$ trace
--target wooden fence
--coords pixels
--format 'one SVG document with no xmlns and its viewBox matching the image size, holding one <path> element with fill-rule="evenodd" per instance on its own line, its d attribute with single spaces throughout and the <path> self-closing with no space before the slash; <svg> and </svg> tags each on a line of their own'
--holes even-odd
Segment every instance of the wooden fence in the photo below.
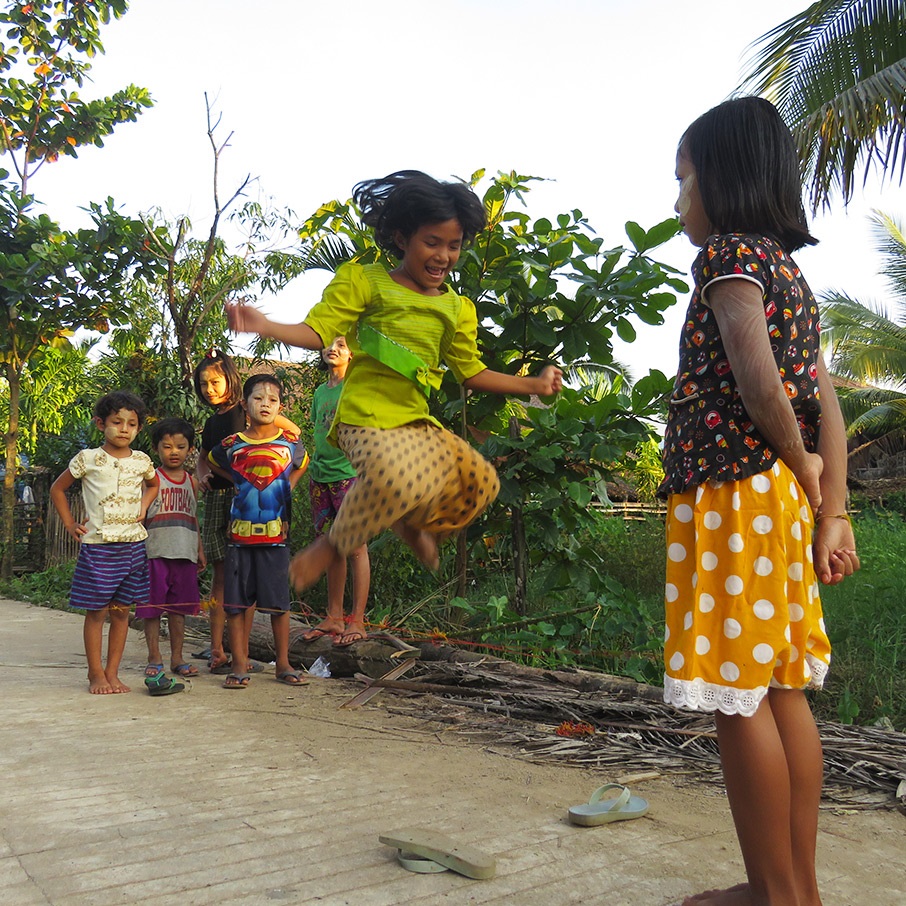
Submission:
<svg viewBox="0 0 906 906">
<path fill-rule="evenodd" d="M 597 503 L 591 505 L 603 516 L 622 518 L 626 521 L 641 521 L 653 517 L 662 519 L 666 517 L 667 509 L 666 503 L 660 502 L 649 503 L 628 501 L 615 501 L 609 506 Z"/>
</svg>

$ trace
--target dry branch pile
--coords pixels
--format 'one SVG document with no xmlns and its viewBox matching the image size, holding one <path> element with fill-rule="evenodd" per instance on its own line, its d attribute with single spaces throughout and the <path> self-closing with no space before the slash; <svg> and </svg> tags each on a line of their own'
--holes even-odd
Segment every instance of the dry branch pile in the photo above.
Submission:
<svg viewBox="0 0 906 906">
<path fill-rule="evenodd" d="M 494 660 L 479 664 L 423 664 L 418 679 L 386 684 L 394 690 L 429 693 L 436 697 L 434 719 L 448 723 L 491 746 L 533 761 L 556 761 L 584 767 L 626 770 L 690 771 L 702 779 L 720 782 L 719 761 L 712 716 L 677 711 L 661 702 L 660 689 L 583 671 L 540 671 Z M 894 731 L 819 722 L 825 753 L 825 801 L 854 809 L 902 806 L 906 793 L 906 735 Z M 567 738 L 556 735 L 557 725 L 588 723 L 597 731 L 591 736 Z M 418 701 L 419 714 L 425 715 L 425 701 Z"/>
<path fill-rule="evenodd" d="M 661 689 L 622 678 L 578 670 L 540 670 L 426 641 L 415 648 L 385 633 L 375 633 L 367 640 L 343 649 L 333 648 L 329 637 L 307 644 L 300 639 L 307 625 L 294 621 L 289 645 L 292 665 L 309 667 L 319 655 L 329 661 L 333 676 L 382 676 L 403 657 L 417 651 L 422 661 L 406 680 L 374 681 L 392 691 L 410 695 L 409 700 L 398 695 L 389 708 L 451 724 L 455 729 L 509 754 L 539 762 L 552 761 L 583 767 L 691 773 L 701 779 L 720 783 L 720 768 L 713 719 L 710 715 L 677 711 L 663 703 Z M 892 730 L 819 722 L 825 757 L 825 800 L 836 806 L 851 808 L 899 807 L 906 814 L 906 735 Z M 268 661 L 273 658 L 273 642 L 268 621 L 256 614 L 250 645 L 251 656 Z M 594 734 L 569 739 L 555 734 L 562 722 L 592 725 Z"/>
</svg>

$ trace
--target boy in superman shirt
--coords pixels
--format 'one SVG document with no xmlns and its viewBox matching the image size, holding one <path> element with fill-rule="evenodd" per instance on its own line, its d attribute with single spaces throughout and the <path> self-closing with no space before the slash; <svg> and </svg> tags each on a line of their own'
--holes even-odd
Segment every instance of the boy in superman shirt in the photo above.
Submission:
<svg viewBox="0 0 906 906">
<path fill-rule="evenodd" d="M 224 604 L 234 671 L 225 678 L 224 688 L 244 689 L 250 682 L 248 647 L 254 607 L 257 602 L 259 612 L 270 612 L 274 639 L 277 681 L 296 687 L 306 682 L 288 661 L 290 597 L 288 583 L 289 548 L 288 543 L 292 490 L 306 470 L 309 458 L 297 435 L 275 427 L 275 421 L 282 408 L 283 386 L 273 374 L 255 374 L 244 383 L 242 405 L 249 419 L 246 430 L 227 437 L 208 454 L 213 469 L 236 485 L 236 494 L 232 503 L 224 580 Z"/>
</svg>

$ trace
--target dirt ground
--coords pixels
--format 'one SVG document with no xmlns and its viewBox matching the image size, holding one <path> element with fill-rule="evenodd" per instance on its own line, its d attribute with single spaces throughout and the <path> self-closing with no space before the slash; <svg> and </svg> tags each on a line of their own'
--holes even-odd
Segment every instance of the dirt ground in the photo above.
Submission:
<svg viewBox="0 0 906 906">
<path fill-rule="evenodd" d="M 650 812 L 642 819 L 589 830 L 568 825 L 564 813 L 602 783 L 626 778 L 586 770 L 530 763 L 507 755 L 430 716 L 430 708 L 385 692 L 358 710 L 339 709 L 362 686 L 350 680 L 315 679 L 302 690 L 278 685 L 267 672 L 255 676 L 247 691 L 224 691 L 217 676 L 201 675 L 184 694 L 154 699 L 143 691 L 144 644 L 139 632 L 131 632 L 122 677 L 134 690 L 130 695 L 88 696 L 79 617 L 0 599 L 0 663 L 4 692 L 4 719 L 0 724 L 0 902 L 12 906 L 126 903 L 261 904 L 277 902 L 345 904 L 588 903 L 665 905 L 703 888 L 740 881 L 743 871 L 728 810 L 719 786 L 701 784 L 692 772 L 633 782 L 634 792 L 650 800 Z M 906 900 L 903 868 L 906 817 L 894 810 L 849 812 L 827 808 L 820 821 L 819 870 L 825 906 L 901 906 Z M 402 870 L 377 835 L 410 825 L 433 828 L 497 856 L 495 879 L 477 882 L 455 874 L 415 875 Z"/>
</svg>

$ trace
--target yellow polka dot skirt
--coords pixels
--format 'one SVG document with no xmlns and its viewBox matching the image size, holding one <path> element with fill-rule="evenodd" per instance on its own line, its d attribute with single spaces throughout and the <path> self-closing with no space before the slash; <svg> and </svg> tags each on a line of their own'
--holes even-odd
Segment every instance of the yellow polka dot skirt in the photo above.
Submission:
<svg viewBox="0 0 906 906">
<path fill-rule="evenodd" d="M 670 498 L 667 519 L 667 548 L 665 666 L 664 700 L 679 708 L 752 715 L 770 687 L 799 689 L 822 686 L 830 661 L 830 645 L 825 632 L 817 581 L 812 561 L 812 515 L 805 494 L 789 469 L 780 461 L 772 469 L 740 481 L 707 483 Z"/>
<path fill-rule="evenodd" d="M 337 430 L 337 442 L 357 472 L 357 479 L 344 499 L 329 535 L 331 542 L 344 557 L 401 519 L 415 528 L 435 534 L 440 542 L 469 524 L 493 502 L 499 490 L 499 480 L 494 467 L 470 445 L 452 433 L 427 422 L 418 422 L 392 429 L 381 429 L 340 424 Z"/>
</svg>

